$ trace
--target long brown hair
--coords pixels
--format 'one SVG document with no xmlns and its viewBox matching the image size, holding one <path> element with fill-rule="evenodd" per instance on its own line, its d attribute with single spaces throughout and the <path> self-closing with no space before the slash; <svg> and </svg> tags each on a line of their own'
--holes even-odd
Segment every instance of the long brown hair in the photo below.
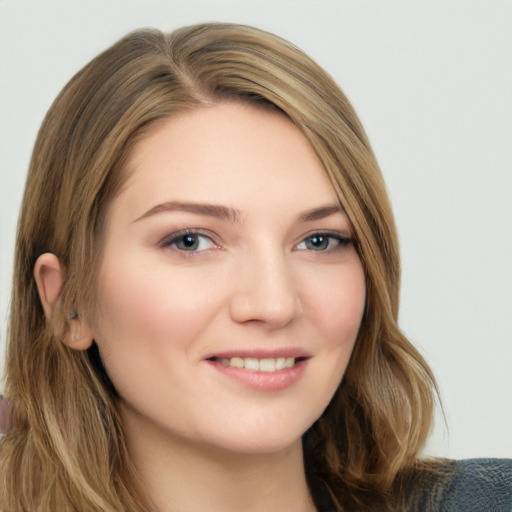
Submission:
<svg viewBox="0 0 512 512">
<path fill-rule="evenodd" d="M 431 427 L 436 384 L 423 358 L 400 331 L 397 324 L 400 274 L 397 235 L 385 185 L 365 132 L 345 95 L 328 75 L 299 49 L 274 35 L 250 27 L 227 24 L 206 24 L 183 28 L 166 35 L 153 29 L 131 33 L 91 61 L 71 79 L 50 108 L 38 135 L 29 170 L 18 229 L 5 376 L 6 391 L 17 406 L 18 432 L 4 439 L 0 452 L 2 509 L 7 512 L 56 510 L 147 511 L 150 507 L 134 484 L 136 475 L 127 450 L 118 411 L 118 398 L 103 369 L 95 346 L 87 352 L 72 350 L 60 341 L 71 312 L 81 310 L 93 315 L 97 271 L 101 261 L 103 228 L 109 205 L 126 178 L 123 168 L 133 146 L 156 121 L 206 103 L 237 100 L 280 110 L 301 130 L 317 154 L 350 221 L 366 278 L 367 299 L 364 317 L 352 358 L 343 380 L 326 411 L 304 436 L 304 455 L 308 481 L 317 506 L 346 510 L 397 510 L 404 482 L 419 462 L 418 455 Z M 46 319 L 36 293 L 32 269 L 36 256 L 47 251 L 58 255 L 66 272 L 64 285 L 57 309 Z"/>
</svg>

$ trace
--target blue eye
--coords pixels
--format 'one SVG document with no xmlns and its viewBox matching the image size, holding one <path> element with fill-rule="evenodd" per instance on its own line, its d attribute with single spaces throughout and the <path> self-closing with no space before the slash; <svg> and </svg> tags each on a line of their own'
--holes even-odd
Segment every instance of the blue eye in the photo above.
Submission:
<svg viewBox="0 0 512 512">
<path fill-rule="evenodd" d="M 318 252 L 323 252 L 332 250 L 349 244 L 351 240 L 338 234 L 328 233 L 315 233 L 306 238 L 296 246 L 296 250 L 308 250 Z"/>
<path fill-rule="evenodd" d="M 172 247 L 184 252 L 198 252 L 206 250 L 217 246 L 209 236 L 200 233 L 186 230 L 188 231 L 182 231 L 171 235 L 162 240 L 159 245 L 162 247 Z"/>
</svg>

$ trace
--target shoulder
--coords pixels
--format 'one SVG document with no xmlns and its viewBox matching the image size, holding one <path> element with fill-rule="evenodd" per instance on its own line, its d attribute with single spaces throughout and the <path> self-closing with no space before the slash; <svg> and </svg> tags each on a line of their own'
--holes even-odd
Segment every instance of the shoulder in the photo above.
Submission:
<svg viewBox="0 0 512 512">
<path fill-rule="evenodd" d="M 413 488 L 419 486 L 422 492 L 412 492 L 420 499 L 415 500 L 416 510 L 434 510 L 442 512 L 512 512 L 512 459 L 469 459 L 457 461 L 443 461 L 440 466 L 443 470 L 421 475 L 419 480 L 413 480 Z"/>
<path fill-rule="evenodd" d="M 512 459 L 470 459 L 455 462 L 453 480 L 447 489 L 445 498 L 447 511 L 457 510 L 474 511 L 512 512 Z"/>
</svg>

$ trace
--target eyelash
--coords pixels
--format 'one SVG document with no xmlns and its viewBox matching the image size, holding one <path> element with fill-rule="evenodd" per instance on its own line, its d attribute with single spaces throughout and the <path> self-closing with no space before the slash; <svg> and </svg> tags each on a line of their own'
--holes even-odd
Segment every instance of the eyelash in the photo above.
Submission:
<svg viewBox="0 0 512 512">
<path fill-rule="evenodd" d="M 336 232 L 324 231 L 319 231 L 311 234 L 302 239 L 295 247 L 295 250 L 308 250 L 313 252 L 326 253 L 336 251 L 349 245 L 352 241 L 351 237 L 343 236 Z M 217 248 L 220 246 L 213 240 L 211 235 L 201 231 L 192 229 L 185 229 L 167 236 L 158 243 L 161 248 L 172 247 L 187 256 L 193 256 L 211 248 L 211 247 L 200 249 L 196 248 L 192 250 L 181 249 L 177 247 L 178 243 L 183 241 L 187 236 L 198 241 L 198 239 L 208 239 L 213 246 Z M 326 248 L 317 250 L 307 247 L 303 248 L 299 248 L 300 245 L 304 244 L 316 238 L 317 239 L 328 239 L 328 245 Z M 337 242 L 335 246 L 331 247 L 333 241 Z"/>
<path fill-rule="evenodd" d="M 302 244 L 306 244 L 310 240 L 317 238 L 318 239 L 329 239 L 329 246 L 333 240 L 338 243 L 334 247 L 323 249 L 316 251 L 313 249 L 297 249 L 300 250 L 310 250 L 313 252 L 331 252 L 345 247 L 349 245 L 352 241 L 351 237 L 343 236 L 337 232 L 323 231 L 318 231 L 320 232 L 315 232 L 305 237 L 296 247 Z"/>
<path fill-rule="evenodd" d="M 220 247 L 216 244 L 211 235 L 198 230 L 190 229 L 185 229 L 172 234 L 167 236 L 159 242 L 159 246 L 162 248 L 170 247 L 174 246 L 175 249 L 189 256 L 202 252 L 207 249 L 198 250 L 194 250 L 188 251 L 184 249 L 180 249 L 176 246 L 180 241 L 184 241 L 185 237 L 189 237 L 197 240 L 198 238 L 208 239 L 214 247 Z"/>
</svg>

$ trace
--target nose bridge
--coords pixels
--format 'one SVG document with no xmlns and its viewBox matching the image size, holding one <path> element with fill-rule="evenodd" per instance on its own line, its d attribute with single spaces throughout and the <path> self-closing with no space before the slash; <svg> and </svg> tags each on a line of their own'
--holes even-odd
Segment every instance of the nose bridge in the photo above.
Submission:
<svg viewBox="0 0 512 512">
<path fill-rule="evenodd" d="M 268 244 L 255 251 L 251 251 L 248 256 L 240 259 L 236 274 L 232 276 L 234 284 L 234 291 L 231 303 L 231 313 L 234 320 L 238 322 L 259 321 L 271 327 L 278 327 L 288 324 L 301 310 L 301 304 L 291 266 L 282 247 Z"/>
</svg>

